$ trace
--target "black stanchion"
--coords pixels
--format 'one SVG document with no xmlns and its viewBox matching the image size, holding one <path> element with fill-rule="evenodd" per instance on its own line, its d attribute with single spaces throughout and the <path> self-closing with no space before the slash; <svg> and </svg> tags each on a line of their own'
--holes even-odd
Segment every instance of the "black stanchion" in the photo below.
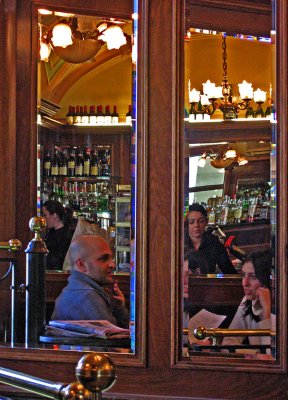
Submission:
<svg viewBox="0 0 288 400">
<path fill-rule="evenodd" d="M 46 226 L 46 220 L 42 217 L 35 217 L 30 220 L 29 225 L 31 231 L 35 233 L 35 237 L 30 242 L 26 250 L 26 304 L 25 327 L 25 346 L 37 345 L 39 342 L 39 336 L 44 333 L 46 321 L 45 283 L 46 257 L 48 251 L 45 244 L 40 235 Z"/>
</svg>

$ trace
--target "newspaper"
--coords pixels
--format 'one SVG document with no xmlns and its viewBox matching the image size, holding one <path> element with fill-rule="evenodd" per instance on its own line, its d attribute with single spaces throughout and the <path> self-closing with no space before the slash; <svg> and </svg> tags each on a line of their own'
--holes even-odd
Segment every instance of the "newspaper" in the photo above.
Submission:
<svg viewBox="0 0 288 400">
<path fill-rule="evenodd" d="M 95 337 L 107 339 L 121 339 L 130 337 L 130 333 L 129 329 L 121 328 L 117 326 L 106 320 L 79 320 L 75 321 L 61 320 L 53 320 L 46 326 L 45 333 L 46 335 L 55 336 L 80 337 Z"/>
</svg>

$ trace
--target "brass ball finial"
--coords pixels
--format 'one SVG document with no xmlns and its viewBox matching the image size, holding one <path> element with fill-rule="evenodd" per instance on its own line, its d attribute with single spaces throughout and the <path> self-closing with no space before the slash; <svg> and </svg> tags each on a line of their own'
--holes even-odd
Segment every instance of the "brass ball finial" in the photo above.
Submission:
<svg viewBox="0 0 288 400">
<path fill-rule="evenodd" d="M 30 219 L 29 223 L 29 227 L 31 231 L 37 234 L 43 231 L 46 227 L 46 222 L 45 218 L 36 216 Z"/>
<path fill-rule="evenodd" d="M 89 353 L 81 358 L 78 363 L 76 367 L 76 376 L 80 383 L 87 389 L 92 392 L 101 392 L 106 390 L 110 388 L 115 382 L 117 377 L 115 364 L 109 356 L 105 354 Z"/>
<path fill-rule="evenodd" d="M 206 338 L 207 334 L 206 336 L 206 328 L 202 326 L 199 327 L 195 329 L 194 330 L 194 336 L 198 339 L 202 340 Z"/>
<path fill-rule="evenodd" d="M 22 249 L 22 245 L 21 241 L 20 241 L 17 239 L 12 239 L 10 240 L 9 241 L 10 251 L 17 252 L 15 251 L 20 251 Z"/>
<path fill-rule="evenodd" d="M 84 387 L 81 383 L 77 382 L 72 382 L 72 383 L 68 385 L 61 389 L 61 391 L 62 399 L 67 400 L 91 400 L 91 392 Z"/>
</svg>

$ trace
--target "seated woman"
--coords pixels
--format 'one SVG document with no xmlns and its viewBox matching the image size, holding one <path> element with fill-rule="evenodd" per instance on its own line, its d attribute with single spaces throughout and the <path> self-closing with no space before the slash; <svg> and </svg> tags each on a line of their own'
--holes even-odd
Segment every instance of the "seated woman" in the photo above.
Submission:
<svg viewBox="0 0 288 400">
<path fill-rule="evenodd" d="M 60 202 L 52 200 L 48 200 L 43 205 L 42 212 L 47 224 L 47 232 L 44 241 L 49 252 L 47 256 L 46 268 L 49 270 L 61 270 L 67 252 L 74 232 L 69 228 L 72 220 L 72 210 L 69 208 L 64 208 Z"/>
<path fill-rule="evenodd" d="M 271 329 L 271 298 L 270 285 L 271 263 L 271 251 L 258 251 L 247 256 L 242 267 L 242 284 L 245 294 L 231 323 L 228 329 Z M 267 345 L 271 344 L 271 338 L 268 336 L 249 336 L 248 339 L 250 345 Z M 223 340 L 222 345 L 238 345 L 243 343 L 246 337 L 225 337 Z"/>
<path fill-rule="evenodd" d="M 206 232 L 206 227 L 208 223 L 207 212 L 204 207 L 196 203 L 189 206 L 188 219 L 188 228 L 185 233 L 186 234 L 185 241 L 185 250 L 188 251 L 189 266 L 190 270 L 196 274 L 198 273 L 203 274 L 212 274 L 216 272 L 216 266 L 225 274 L 237 274 L 237 272 L 233 266 L 226 249 L 217 237 L 210 233 Z"/>
</svg>

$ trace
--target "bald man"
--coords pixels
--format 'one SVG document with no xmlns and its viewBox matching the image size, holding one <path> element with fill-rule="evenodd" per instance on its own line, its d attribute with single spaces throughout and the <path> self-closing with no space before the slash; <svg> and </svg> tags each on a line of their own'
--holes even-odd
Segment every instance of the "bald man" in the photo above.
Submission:
<svg viewBox="0 0 288 400">
<path fill-rule="evenodd" d="M 129 315 L 128 311 L 125 307 L 125 298 L 117 283 L 114 283 L 112 298 L 104 288 L 109 284 L 113 283 L 113 272 L 115 268 L 112 252 L 108 244 L 101 236 L 80 236 L 73 240 L 70 245 L 71 265 L 71 274 L 68 280 L 68 284 L 56 300 L 54 310 L 52 316 L 52 320 L 107 320 L 118 326 L 127 328 L 129 323 Z"/>
</svg>

